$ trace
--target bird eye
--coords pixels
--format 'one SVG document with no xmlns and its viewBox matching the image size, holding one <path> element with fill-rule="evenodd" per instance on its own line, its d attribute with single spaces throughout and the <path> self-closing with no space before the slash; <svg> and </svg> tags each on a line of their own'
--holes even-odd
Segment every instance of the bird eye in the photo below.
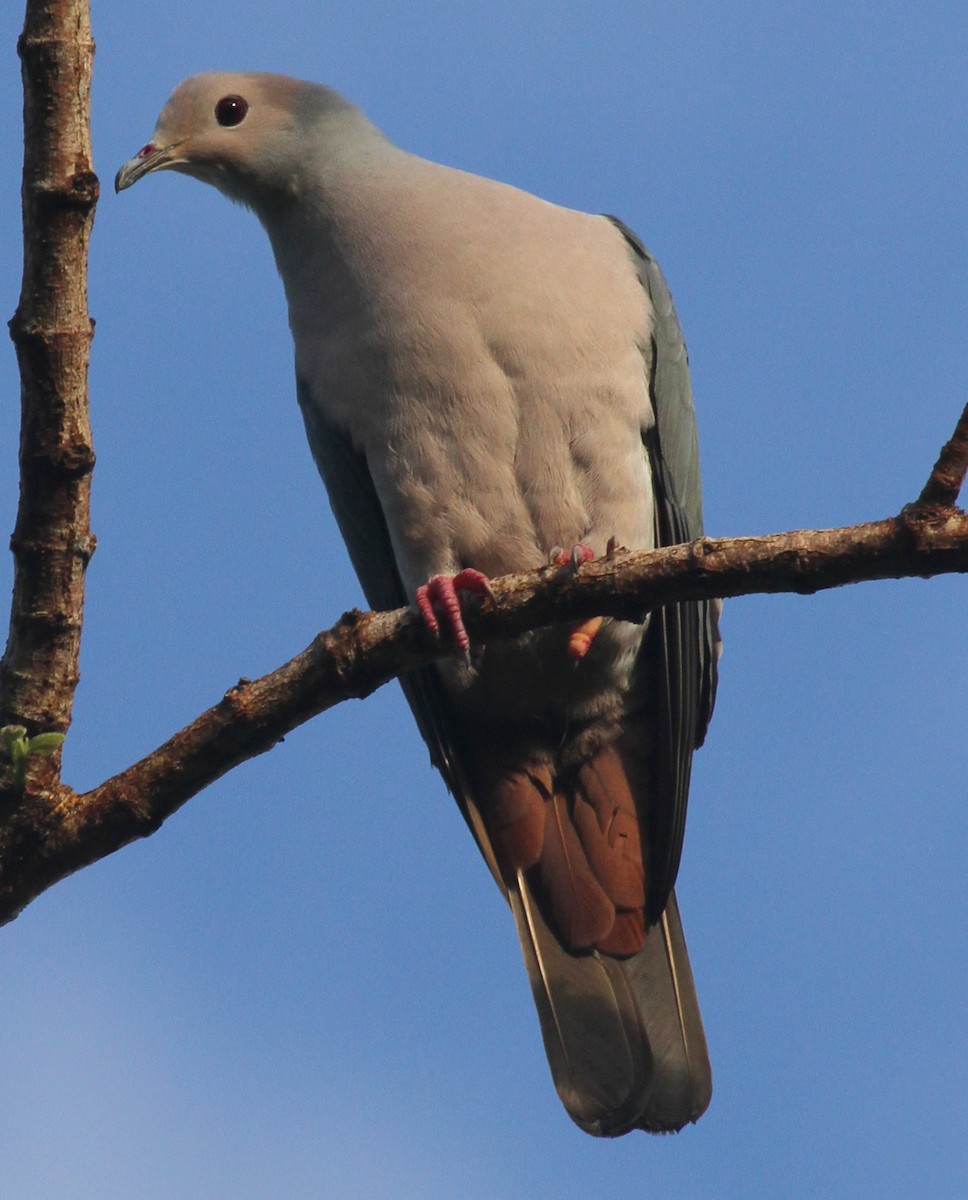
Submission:
<svg viewBox="0 0 968 1200">
<path fill-rule="evenodd" d="M 216 119 L 222 127 L 235 127 L 243 121 L 248 111 L 248 103 L 243 97 L 236 95 L 223 96 L 217 103 L 214 110 Z"/>
</svg>

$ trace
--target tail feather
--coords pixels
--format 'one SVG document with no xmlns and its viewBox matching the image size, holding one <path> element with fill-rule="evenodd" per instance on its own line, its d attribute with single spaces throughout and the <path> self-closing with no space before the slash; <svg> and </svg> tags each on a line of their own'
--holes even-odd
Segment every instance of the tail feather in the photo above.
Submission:
<svg viewBox="0 0 968 1200">
<path fill-rule="evenodd" d="M 635 801 L 625 769 L 614 747 L 605 747 L 596 755 L 581 765 L 576 773 L 573 819 L 590 867 L 616 907 L 628 909 L 643 908 L 645 901 L 644 867 L 638 816 Z"/>
<path fill-rule="evenodd" d="M 636 997 L 644 1030 L 653 1055 L 655 1073 L 648 1103 L 636 1123 L 640 1127 L 658 1132 L 681 1128 L 685 1123 L 697 1121 L 708 1106 L 712 1093 L 712 1075 L 695 984 L 690 964 L 676 897 L 672 892 L 658 924 L 651 931 L 641 952 L 619 964 L 610 959 L 610 964 L 622 972 L 632 993 Z"/>
<path fill-rule="evenodd" d="M 549 898 L 549 902 L 559 934 L 569 946 L 577 950 L 592 948 L 608 935 L 614 925 L 615 907 L 590 868 L 579 835 L 567 809 L 567 803 L 560 794 L 555 794 L 546 807 L 545 830 L 539 870 Z"/>
<path fill-rule="evenodd" d="M 512 908 L 538 1013 L 553 1080 L 568 1113 L 583 1130 L 598 1136 L 617 1136 L 636 1128 L 657 1132 L 675 1131 L 702 1115 L 711 1098 L 711 1072 L 696 994 L 674 893 L 669 894 L 654 926 L 647 928 L 654 798 L 655 770 L 647 739 L 628 729 L 575 762 L 553 762 L 480 728 L 464 759 L 465 805 L 477 815 L 486 856 L 497 865 Z"/>
<path fill-rule="evenodd" d="M 621 961 L 599 953 L 575 954 L 564 949 L 546 923 L 522 872 L 509 895 L 539 1016 L 545 1047 L 556 1089 L 571 1118 L 586 1132 L 600 1136 L 618 1136 L 636 1128 L 657 1132 L 672 1132 L 699 1118 L 711 1098 L 711 1069 L 676 902 L 673 894 L 664 915 L 635 956 Z"/>
</svg>

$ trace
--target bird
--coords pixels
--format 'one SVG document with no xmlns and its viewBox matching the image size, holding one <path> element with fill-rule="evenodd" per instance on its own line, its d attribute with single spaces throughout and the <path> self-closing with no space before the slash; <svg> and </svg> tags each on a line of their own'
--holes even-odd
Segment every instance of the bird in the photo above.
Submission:
<svg viewBox="0 0 968 1200">
<path fill-rule="evenodd" d="M 229 72 L 194 75 L 174 89 L 149 140 L 116 174 L 117 192 L 162 169 L 201 179 L 254 212 L 268 235 L 286 296 L 295 357 L 296 389 L 310 447 L 367 601 L 376 610 L 416 604 L 430 633 L 446 640 L 452 653 L 400 679 L 416 723 L 514 917 L 554 1084 L 570 1118 L 593 1136 L 676 1131 L 701 1117 L 712 1095 L 709 1055 L 674 888 L 680 859 L 693 751 L 703 742 L 714 704 L 719 643 L 717 601 L 671 603 L 640 622 L 599 618 L 472 645 L 463 621 L 468 605 L 488 603 L 489 579 L 555 562 L 568 571 L 617 547 L 640 550 L 692 541 L 703 531 L 698 445 L 686 346 L 667 283 L 656 261 L 635 234 L 615 217 L 567 209 L 504 183 L 429 161 L 396 146 L 353 104 L 329 87 L 274 74 Z"/>
</svg>

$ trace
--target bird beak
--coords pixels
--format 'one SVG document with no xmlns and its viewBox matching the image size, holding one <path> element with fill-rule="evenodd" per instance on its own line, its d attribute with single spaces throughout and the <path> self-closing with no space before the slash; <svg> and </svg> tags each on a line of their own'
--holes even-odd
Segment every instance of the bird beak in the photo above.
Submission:
<svg viewBox="0 0 968 1200">
<path fill-rule="evenodd" d="M 115 191 L 119 192 L 131 186 L 145 174 L 172 165 L 176 161 L 174 153 L 178 143 L 161 147 L 149 141 L 137 154 L 122 165 L 115 178 Z"/>
</svg>

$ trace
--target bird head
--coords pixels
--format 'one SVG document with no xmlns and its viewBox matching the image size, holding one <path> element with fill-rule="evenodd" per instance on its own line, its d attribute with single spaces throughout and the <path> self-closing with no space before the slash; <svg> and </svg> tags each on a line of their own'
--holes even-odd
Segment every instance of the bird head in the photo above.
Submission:
<svg viewBox="0 0 968 1200">
<path fill-rule="evenodd" d="M 298 192 L 308 146 L 319 144 L 319 139 L 306 139 L 307 128 L 323 132 L 327 115 L 358 112 L 333 90 L 278 75 L 259 73 L 209 73 L 193 76 L 177 86 L 162 111 L 149 141 L 118 170 L 114 187 L 119 193 L 149 173 L 172 169 L 211 184 L 234 200 L 255 207 Z"/>
</svg>

